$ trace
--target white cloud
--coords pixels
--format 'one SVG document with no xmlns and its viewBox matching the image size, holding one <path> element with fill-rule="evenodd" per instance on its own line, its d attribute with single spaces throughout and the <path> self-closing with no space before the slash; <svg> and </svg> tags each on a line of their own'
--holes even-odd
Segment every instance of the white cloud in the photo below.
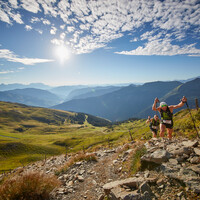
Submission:
<svg viewBox="0 0 200 200">
<path fill-rule="evenodd" d="M 114 48 L 112 47 L 106 47 L 108 46 L 104 47 L 104 49 L 109 50 Z"/>
<path fill-rule="evenodd" d="M 66 35 L 65 33 L 61 33 L 60 36 L 61 39 L 64 40 Z"/>
<path fill-rule="evenodd" d="M 40 19 L 37 17 L 32 17 L 30 22 L 33 23 L 40 22 Z"/>
<path fill-rule="evenodd" d="M 173 29 L 178 30 L 178 29 L 185 30 L 191 27 L 191 25 L 199 25 L 200 23 L 199 17 L 200 13 L 199 11 L 200 7 L 200 4 L 195 4 L 198 2 L 194 0 L 195 1 L 185 1 L 181 2 L 177 1 L 167 1 L 166 3 L 162 3 L 157 1 L 154 5 L 155 5 L 157 12 L 158 10 L 157 15 L 153 23 L 154 27 L 158 27 L 164 29 L 169 30 Z"/>
<path fill-rule="evenodd" d="M 9 0 L 9 2 L 12 6 L 13 8 L 17 8 L 18 7 L 18 3 L 17 0 Z"/>
<path fill-rule="evenodd" d="M 80 27 L 81 30 L 89 30 L 91 26 L 90 24 L 81 24 Z"/>
<path fill-rule="evenodd" d="M 2 10 L 0 6 L 0 20 L 9 24 L 11 24 L 11 21 L 7 13 Z"/>
<path fill-rule="evenodd" d="M 23 19 L 22 21 L 21 16 L 18 12 L 17 14 L 13 14 L 9 15 L 13 18 L 14 21 L 20 24 L 24 24 Z"/>
<path fill-rule="evenodd" d="M 5 74 L 14 73 L 14 71 L 8 70 L 6 71 L 0 71 L 0 74 Z"/>
<path fill-rule="evenodd" d="M 57 28 L 55 27 L 51 27 L 50 34 L 55 35 L 56 34 Z"/>
<path fill-rule="evenodd" d="M 74 53 L 81 54 L 85 53 L 89 53 L 96 49 L 101 48 L 107 46 L 103 43 L 101 43 L 97 42 L 97 39 L 95 39 L 91 36 L 85 36 L 87 37 L 82 37 L 79 41 L 79 43 L 73 46 L 75 51 Z"/>
<path fill-rule="evenodd" d="M 161 55 L 166 56 L 181 55 L 200 56 L 200 49 L 196 49 L 195 44 L 187 45 L 185 45 L 181 47 L 177 45 L 174 45 L 169 42 L 171 41 L 167 39 L 165 40 L 161 40 L 157 39 L 159 40 L 154 40 L 147 43 L 146 44 L 144 47 L 140 46 L 137 49 L 130 51 L 115 52 L 116 54 L 133 55 Z"/>
<path fill-rule="evenodd" d="M 74 32 L 75 30 L 76 29 L 72 26 L 68 26 L 67 29 L 68 32 Z"/>
<path fill-rule="evenodd" d="M 105 46 L 113 40 L 120 38 L 131 32 L 133 39 L 129 42 L 139 42 L 140 39 L 143 42 L 147 42 L 146 45 L 141 46 L 140 51 L 136 49 L 132 51 L 136 53 L 149 51 L 155 53 L 158 51 L 149 50 L 151 45 L 157 42 L 163 46 L 168 39 L 169 41 L 168 47 L 175 49 L 180 53 L 183 46 L 172 45 L 172 42 L 176 41 L 180 41 L 184 42 L 188 35 L 192 38 L 199 39 L 200 11 L 200 3 L 196 0 L 187 0 L 183 1 L 175 0 L 164 0 L 166 1 L 153 0 L 149 1 L 145 0 L 104 0 L 98 1 L 76 0 L 69 1 L 63 0 L 23 0 L 19 1 L 15 0 L 9 0 L 10 4 L 0 2 L 3 5 L 4 9 L 0 9 L 0 20 L 10 24 L 14 21 L 17 23 L 24 23 L 22 16 L 20 13 L 22 8 L 32 13 L 39 13 L 44 15 L 44 18 L 39 18 L 35 16 L 30 19 L 31 23 L 40 22 L 47 25 L 53 24 L 49 33 L 55 36 L 57 32 L 63 32 L 64 28 L 66 32 L 59 35 L 50 42 L 55 43 L 60 43 L 60 38 L 70 45 L 76 53 L 85 52 L 90 52 L 96 49 Z M 146 28 L 148 28 L 149 32 L 146 32 Z M 67 37 L 65 37 L 64 33 L 67 33 Z M 57 26 L 56 19 L 58 22 L 59 26 Z M 39 32 L 41 35 L 41 26 Z M 174 48 L 178 46 L 180 48 Z"/>
<path fill-rule="evenodd" d="M 21 24 L 23 24 L 24 23 L 22 19 L 20 18 L 22 17 L 20 13 L 17 12 L 11 8 L 8 4 L 8 3 L 1 1 L 0 2 L 0 20 L 7 23 L 12 25 L 12 20 L 13 20 L 18 23 Z M 11 2 L 12 7 L 17 8 L 17 5 L 15 1 L 11 1 L 10 4 Z"/>
<path fill-rule="evenodd" d="M 133 39 L 129 41 L 131 42 L 137 42 L 138 40 L 138 38 L 133 38 Z"/>
<path fill-rule="evenodd" d="M 37 0 L 38 2 L 42 7 L 44 11 L 44 14 L 47 15 L 51 15 L 53 17 L 57 17 L 58 13 L 57 8 L 55 5 L 55 3 L 58 1 L 56 0 Z"/>
<path fill-rule="evenodd" d="M 37 29 L 36 30 L 39 34 L 43 34 L 43 30 Z"/>
<path fill-rule="evenodd" d="M 51 23 L 49 20 L 45 19 L 41 22 L 43 22 L 43 24 L 48 25 L 52 24 Z"/>
<path fill-rule="evenodd" d="M 33 58 L 20 58 L 11 51 L 7 49 L 0 49 L 0 59 L 4 59 L 8 61 L 13 62 L 21 63 L 25 65 L 34 65 L 38 63 L 53 62 L 54 60 L 47 59 Z"/>
<path fill-rule="evenodd" d="M 40 10 L 41 12 L 40 7 L 37 1 L 35 0 L 21 0 L 21 4 L 22 2 L 21 6 L 26 10 L 33 13 L 38 13 Z"/>
<path fill-rule="evenodd" d="M 66 25 L 64 24 L 59 26 L 61 27 L 60 28 L 63 30 L 64 30 Z"/>
<path fill-rule="evenodd" d="M 70 7 L 70 3 L 68 1 L 64 0 L 60 0 L 60 3 L 59 1 L 58 6 L 59 10 L 64 12 L 65 11 L 69 9 Z"/>
<path fill-rule="evenodd" d="M 30 25 L 26 25 L 25 28 L 28 32 L 29 31 L 33 29 L 32 28 Z"/>
<path fill-rule="evenodd" d="M 55 38 L 51 40 L 51 43 L 57 45 L 63 45 L 65 43 L 63 42 L 65 41 L 58 39 Z"/>
</svg>

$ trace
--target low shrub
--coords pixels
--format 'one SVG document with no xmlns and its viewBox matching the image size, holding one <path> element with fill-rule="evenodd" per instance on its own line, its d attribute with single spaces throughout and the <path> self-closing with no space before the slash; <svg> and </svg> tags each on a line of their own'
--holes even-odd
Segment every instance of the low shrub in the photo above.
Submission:
<svg viewBox="0 0 200 200">
<path fill-rule="evenodd" d="M 0 200 L 49 200 L 50 198 L 50 194 L 54 188 L 55 188 L 60 185 L 60 182 L 55 176 L 51 175 L 47 175 L 42 173 L 30 171 L 23 174 L 14 175 L 14 176 L 5 180 L 0 186 Z"/>
</svg>

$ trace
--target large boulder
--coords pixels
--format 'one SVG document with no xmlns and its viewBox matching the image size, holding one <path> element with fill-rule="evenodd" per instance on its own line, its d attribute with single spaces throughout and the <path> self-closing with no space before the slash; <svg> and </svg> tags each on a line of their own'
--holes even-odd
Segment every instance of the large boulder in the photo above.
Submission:
<svg viewBox="0 0 200 200">
<path fill-rule="evenodd" d="M 194 151 L 196 155 L 200 156 L 200 149 L 198 148 L 194 148 Z"/>
<path fill-rule="evenodd" d="M 145 155 L 141 157 L 142 162 L 143 161 L 152 162 L 159 164 L 162 164 L 164 162 L 168 161 L 168 160 L 170 157 L 170 155 L 168 151 L 161 149 L 159 149 L 157 150 L 152 153 L 145 154 Z"/>
<path fill-rule="evenodd" d="M 194 147 L 198 146 L 199 142 L 198 144 L 198 141 L 194 141 L 188 140 L 189 141 L 184 141 L 182 142 L 183 146 L 188 147 Z"/>
<path fill-rule="evenodd" d="M 113 188 L 110 193 L 109 195 L 109 199 L 114 200 L 140 200 L 141 198 L 141 196 L 138 192 L 137 194 L 137 190 L 131 191 L 127 191 L 123 188 L 118 186 L 118 187 Z"/>
<path fill-rule="evenodd" d="M 106 194 L 109 194 L 111 190 L 112 189 L 116 187 L 119 187 L 124 185 L 129 187 L 133 189 L 137 189 L 139 186 L 144 180 L 144 178 L 140 177 L 139 178 L 135 177 L 131 178 L 130 178 L 118 181 L 111 182 L 104 185 L 103 188 Z"/>
<path fill-rule="evenodd" d="M 153 199 L 150 197 L 154 196 L 154 195 L 148 183 L 148 182 L 151 183 L 153 179 L 151 178 L 137 177 L 132 177 L 134 178 L 130 178 L 105 184 L 103 187 L 104 189 L 104 191 L 109 198 L 109 199 L 114 200 L 149 200 Z"/>
</svg>

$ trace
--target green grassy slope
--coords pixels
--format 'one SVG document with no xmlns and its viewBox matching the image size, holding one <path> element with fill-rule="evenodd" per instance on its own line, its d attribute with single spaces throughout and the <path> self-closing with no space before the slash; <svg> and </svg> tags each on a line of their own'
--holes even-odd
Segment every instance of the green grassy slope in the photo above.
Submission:
<svg viewBox="0 0 200 200">
<path fill-rule="evenodd" d="M 88 116 L 82 113 L 74 113 L 43 108 L 31 107 L 20 104 L 9 103 L 5 102 L 0 102 L 0 170 L 12 169 L 18 166 L 25 165 L 30 162 L 42 159 L 46 156 L 58 155 L 65 152 L 67 147 L 75 151 L 80 149 L 84 146 L 88 146 L 95 142 L 96 144 L 96 139 L 102 132 L 102 127 L 95 127 L 89 123 L 87 121 Z M 92 116 L 89 116 L 91 123 L 95 123 L 99 126 L 109 124 L 111 123 L 106 120 Z M 95 134 L 95 138 L 89 139 L 85 142 L 86 138 L 92 137 Z"/>
<path fill-rule="evenodd" d="M 175 123 L 174 128 L 174 136 L 184 136 L 189 138 L 193 138 L 197 137 L 197 133 L 195 127 L 194 129 L 194 124 L 195 122 L 195 125 L 198 131 L 198 132 L 200 136 L 200 108 L 198 111 L 195 109 L 190 109 L 191 112 L 191 116 L 189 112 L 188 109 L 183 109 L 174 115 L 174 119 Z M 192 118 L 195 120 L 194 121 L 194 122 L 193 124 L 193 122 Z"/>
<path fill-rule="evenodd" d="M 68 152 L 76 152 L 83 149 L 93 150 L 96 148 L 103 146 L 116 146 L 127 143 L 130 138 L 130 132 L 134 140 L 147 139 L 151 138 L 151 132 L 147 124 L 145 123 L 146 119 L 136 120 L 128 120 L 122 123 L 101 127 L 94 126 L 89 123 L 92 116 L 88 115 L 82 114 L 80 116 L 75 113 L 48 109 L 24 106 L 24 105 L 0 102 L 0 173 L 3 170 L 7 170 L 22 166 L 34 161 L 44 159 L 45 157 L 66 153 L 66 148 Z M 196 137 L 196 133 L 190 116 L 188 110 L 183 110 L 175 114 L 174 119 L 174 136 L 181 136 Z M 200 127 L 200 111 L 192 110 L 192 114 L 195 119 L 196 126 Z"/>
</svg>

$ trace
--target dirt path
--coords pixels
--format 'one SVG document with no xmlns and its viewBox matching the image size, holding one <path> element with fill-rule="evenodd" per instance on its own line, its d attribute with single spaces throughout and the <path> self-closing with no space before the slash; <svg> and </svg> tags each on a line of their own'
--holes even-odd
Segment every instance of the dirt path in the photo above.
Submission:
<svg viewBox="0 0 200 200">
<path fill-rule="evenodd" d="M 75 170 L 80 173 L 81 171 L 81 175 L 83 178 L 83 180 L 76 180 L 72 183 L 73 182 L 70 182 L 71 186 L 71 189 L 67 189 L 69 190 L 63 194 L 57 196 L 56 199 L 63 200 L 85 200 L 83 199 L 92 200 L 98 200 L 103 193 L 104 195 L 103 186 L 105 183 L 116 180 L 120 178 L 114 165 L 113 164 L 113 160 L 116 160 L 118 156 L 118 153 L 114 152 L 108 154 L 98 157 L 98 161 L 97 162 L 85 163 L 80 166 L 73 169 L 72 168 L 72 172 Z M 74 175 L 78 177 L 78 174 Z M 62 187 L 65 188 L 65 186 Z"/>
</svg>

